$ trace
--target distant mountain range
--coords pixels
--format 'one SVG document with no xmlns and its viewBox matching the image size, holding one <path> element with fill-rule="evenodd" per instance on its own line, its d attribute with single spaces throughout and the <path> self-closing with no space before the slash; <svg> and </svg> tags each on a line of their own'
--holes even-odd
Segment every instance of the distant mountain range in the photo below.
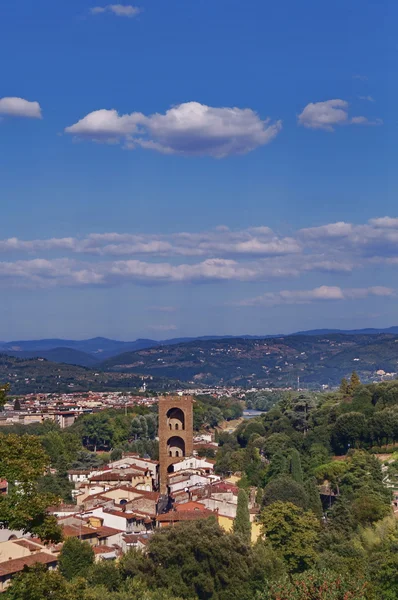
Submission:
<svg viewBox="0 0 398 600">
<path fill-rule="evenodd" d="M 338 384 L 342 377 L 350 375 L 355 369 L 364 381 L 372 381 L 376 376 L 376 371 L 381 370 L 390 373 L 398 373 L 398 331 L 396 335 L 390 333 L 374 334 L 324 333 L 320 335 L 297 335 L 256 339 L 238 338 L 215 340 L 200 340 L 166 346 L 159 346 L 126 353 L 111 358 L 101 363 L 101 368 L 106 371 L 138 373 L 173 379 L 198 385 L 224 385 L 274 387 L 295 387 L 299 378 L 302 385 L 316 387 L 323 384 L 334 386 Z"/>
<path fill-rule="evenodd" d="M 53 362 L 71 364 L 87 367 L 100 366 L 101 363 L 122 353 L 133 352 L 150 348 L 167 346 L 198 341 L 245 339 L 250 340 L 300 336 L 314 336 L 335 334 L 352 335 L 398 334 L 398 325 L 384 329 L 360 329 L 352 330 L 322 329 L 297 332 L 289 335 L 274 335 L 210 336 L 174 338 L 165 340 L 139 339 L 130 342 L 114 340 L 102 337 L 98 337 L 85 340 L 47 339 L 4 342 L 0 342 L 0 353 L 21 358 L 31 358 L 40 357 Z"/>
<path fill-rule="evenodd" d="M 70 348 L 55 345 L 65 340 L 44 340 L 36 342 L 14 342 L 0 349 L 0 382 L 11 382 L 13 393 L 62 390 L 117 389 L 133 388 L 141 385 L 144 377 L 152 377 L 148 383 L 151 388 L 169 390 L 178 387 L 225 385 L 248 387 L 296 387 L 299 377 L 301 386 L 317 388 L 323 385 L 335 386 L 345 376 L 356 370 L 364 382 L 376 380 L 379 369 L 388 374 L 398 374 L 398 327 L 393 327 L 381 333 L 377 330 L 361 330 L 353 332 L 332 332 L 328 330 L 302 332 L 288 336 L 208 338 L 197 338 L 190 341 L 170 340 L 165 341 L 139 340 L 129 343 L 100 338 L 76 342 L 66 341 L 80 347 Z M 135 349 L 116 354 L 118 348 L 131 348 Z M 32 349 L 35 343 L 42 349 Z M 92 351 L 83 352 L 82 347 Z M 99 360 L 107 354 L 108 358 Z"/>
</svg>

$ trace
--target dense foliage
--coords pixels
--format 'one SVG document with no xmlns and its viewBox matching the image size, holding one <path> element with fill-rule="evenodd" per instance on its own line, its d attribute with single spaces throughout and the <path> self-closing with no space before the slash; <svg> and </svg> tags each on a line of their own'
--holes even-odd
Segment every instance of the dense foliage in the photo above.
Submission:
<svg viewBox="0 0 398 600">
<path fill-rule="evenodd" d="M 37 481 L 43 474 L 49 463 L 49 458 L 42 447 L 38 438 L 31 436 L 4 435 L 0 433 L 0 479 L 8 480 L 8 495 L 0 495 L 0 528 L 6 528 L 30 532 L 46 540 L 57 541 L 61 540 L 61 531 L 55 518 L 47 514 L 47 509 L 50 504 L 58 499 L 54 495 L 39 491 Z"/>
</svg>

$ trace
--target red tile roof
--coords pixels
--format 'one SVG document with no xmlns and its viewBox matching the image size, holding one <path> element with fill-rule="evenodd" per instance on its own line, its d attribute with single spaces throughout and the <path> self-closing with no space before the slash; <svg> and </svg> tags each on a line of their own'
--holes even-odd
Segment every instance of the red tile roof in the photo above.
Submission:
<svg viewBox="0 0 398 600">
<path fill-rule="evenodd" d="M 176 512 L 196 511 L 200 510 L 201 511 L 206 510 L 206 509 L 205 505 L 199 502 L 194 501 L 190 501 L 185 503 L 175 504 L 174 508 Z"/>
<path fill-rule="evenodd" d="M 84 525 L 63 525 L 63 532 L 65 537 L 77 537 L 89 535 L 94 536 L 96 535 L 96 530 L 88 527 Z"/>
<path fill-rule="evenodd" d="M 57 556 L 44 552 L 40 552 L 35 554 L 22 558 L 13 559 L 2 563 L 0 563 L 0 578 L 9 575 L 19 572 L 23 570 L 25 566 L 31 566 L 37 563 L 45 564 L 49 564 L 54 563 L 55 565 L 58 561 Z"/>
<path fill-rule="evenodd" d="M 101 526 L 101 527 L 96 528 L 96 532 L 99 539 L 108 537 L 122 533 L 122 530 L 117 529 L 110 527 L 105 526 Z"/>
<path fill-rule="evenodd" d="M 13 540 L 13 543 L 23 547 L 33 552 L 34 551 L 40 550 L 43 548 L 43 544 L 42 544 L 38 542 L 33 542 L 26 539 L 16 539 L 18 540 Z"/>
<path fill-rule="evenodd" d="M 187 521 L 205 518 L 207 518 L 211 516 L 215 516 L 215 512 L 206 509 L 204 510 L 176 511 L 172 511 L 168 513 L 156 516 L 156 520 L 159 522 L 174 522 Z"/>
</svg>

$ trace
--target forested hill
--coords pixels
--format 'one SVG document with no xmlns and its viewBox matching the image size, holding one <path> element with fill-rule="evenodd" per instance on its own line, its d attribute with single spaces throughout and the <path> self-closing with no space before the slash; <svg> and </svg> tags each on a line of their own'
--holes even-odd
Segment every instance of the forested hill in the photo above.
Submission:
<svg viewBox="0 0 398 600">
<path fill-rule="evenodd" d="M 393 374 L 398 372 L 398 335 L 387 334 L 359 335 L 330 334 L 317 336 L 291 336 L 278 338 L 250 339 L 237 338 L 214 340 L 197 340 L 192 342 L 144 349 L 119 355 L 101 363 L 90 369 L 70 364 L 57 363 L 39 358 L 17 358 L 0 354 L 0 382 L 10 382 L 14 394 L 41 392 L 133 389 L 142 385 L 142 376 L 151 376 L 148 386 L 155 390 L 169 390 L 186 385 L 226 385 L 266 387 L 295 387 L 299 376 L 301 386 L 319 387 L 323 384 L 333 386 L 338 385 L 341 379 L 356 370 L 364 383 L 378 379 L 377 371 Z"/>
<path fill-rule="evenodd" d="M 40 358 L 22 359 L 0 354 L 0 383 L 10 383 L 10 393 L 15 395 L 33 393 L 68 393 L 82 391 L 97 391 L 135 389 L 141 387 L 143 382 L 143 377 L 138 374 L 118 373 L 110 373 L 69 364 L 56 363 Z M 154 377 L 147 381 L 148 387 L 155 390 L 174 390 L 179 383 Z"/>
<path fill-rule="evenodd" d="M 363 381 L 371 381 L 377 377 L 376 372 L 381 369 L 387 373 L 396 373 L 398 369 L 398 335 L 390 334 L 357 335 L 337 334 L 326 334 L 317 336 L 296 335 L 278 338 L 254 339 L 245 339 L 241 338 L 199 341 L 146 349 L 134 352 L 127 352 L 100 363 L 103 369 L 109 371 L 150 374 L 155 376 L 208 385 L 223 384 L 249 386 L 296 386 L 298 376 L 301 383 L 309 386 L 330 385 L 337 385 L 343 377 L 356 370 Z"/>
</svg>

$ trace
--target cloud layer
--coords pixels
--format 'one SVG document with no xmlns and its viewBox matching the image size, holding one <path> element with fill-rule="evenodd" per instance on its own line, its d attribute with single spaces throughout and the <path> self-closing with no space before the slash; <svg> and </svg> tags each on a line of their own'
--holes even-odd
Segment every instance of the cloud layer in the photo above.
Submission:
<svg viewBox="0 0 398 600">
<path fill-rule="evenodd" d="M 324 285 L 310 290 L 285 290 L 277 292 L 266 293 L 261 296 L 245 299 L 237 303 L 240 306 L 272 306 L 284 304 L 306 304 L 319 301 L 359 300 L 371 296 L 386 297 L 395 295 L 395 291 L 391 288 L 381 286 L 377 286 L 365 288 L 351 288 L 343 289 L 337 286 L 328 286 Z"/>
<path fill-rule="evenodd" d="M 34 101 L 30 101 L 17 97 L 4 97 L 0 99 L 0 115 L 5 115 L 15 117 L 35 118 L 42 119 L 41 108 L 38 102 Z"/>
<path fill-rule="evenodd" d="M 72 237 L 26 240 L 12 238 L 0 240 L 0 281 L 1 285 L 36 286 L 77 286 L 92 285 L 111 286 L 129 283 L 149 285 L 156 284 L 222 282 L 230 281 L 251 282 L 266 282 L 279 279 L 287 281 L 312 273 L 321 276 L 348 276 L 354 271 L 377 268 L 380 264 L 394 270 L 398 265 L 398 218 L 386 216 L 375 218 L 364 224 L 340 222 L 302 229 L 288 235 L 282 235 L 265 226 L 236 230 L 223 226 L 208 231 L 196 232 L 179 232 L 169 235 L 118 233 L 92 233 L 82 238 Z M 321 286 L 312 291 L 320 299 L 323 294 L 335 294 L 335 299 L 345 299 L 363 292 L 341 292 L 340 288 Z M 383 295 L 383 288 L 373 286 L 365 289 L 374 290 L 364 295 Z M 289 296 L 277 296 L 286 302 Z M 276 300 L 267 296 L 265 301 Z M 300 298 L 308 301 L 308 295 Z M 389 280 L 394 280 L 394 273 Z"/>
<path fill-rule="evenodd" d="M 101 109 L 90 113 L 76 123 L 66 128 L 65 132 L 81 138 L 90 139 L 97 142 L 122 143 L 129 149 L 140 147 L 158 151 L 166 154 L 207 155 L 220 158 L 230 155 L 245 154 L 273 140 L 282 128 L 281 120 L 272 123 L 269 118 L 262 120 L 252 109 L 228 108 L 214 108 L 195 102 L 188 102 L 171 108 L 164 114 L 157 113 L 149 116 L 136 112 L 120 116 L 116 110 Z"/>
<path fill-rule="evenodd" d="M 372 121 L 363 116 L 359 116 L 349 117 L 349 103 L 341 99 L 334 99 L 322 102 L 309 103 L 298 117 L 298 124 L 310 129 L 320 129 L 331 132 L 334 131 L 337 126 L 353 124 L 360 125 L 379 125 L 383 122 L 379 119 Z"/>
</svg>

